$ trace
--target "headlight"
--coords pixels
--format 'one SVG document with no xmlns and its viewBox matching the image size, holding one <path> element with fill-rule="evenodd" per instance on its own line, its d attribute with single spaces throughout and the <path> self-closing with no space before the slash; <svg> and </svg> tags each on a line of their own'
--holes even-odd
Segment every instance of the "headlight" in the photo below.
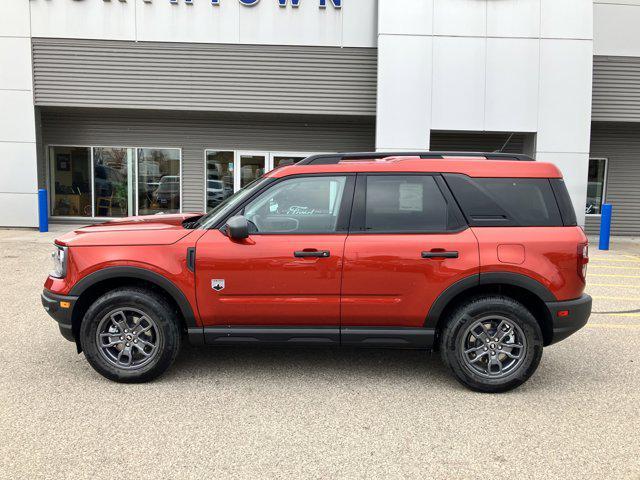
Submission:
<svg viewBox="0 0 640 480">
<path fill-rule="evenodd" d="M 54 265 L 54 269 L 49 275 L 56 278 L 62 278 L 66 277 L 67 269 L 68 247 L 64 247 L 55 245 L 55 250 L 52 254 L 53 261 Z"/>
</svg>

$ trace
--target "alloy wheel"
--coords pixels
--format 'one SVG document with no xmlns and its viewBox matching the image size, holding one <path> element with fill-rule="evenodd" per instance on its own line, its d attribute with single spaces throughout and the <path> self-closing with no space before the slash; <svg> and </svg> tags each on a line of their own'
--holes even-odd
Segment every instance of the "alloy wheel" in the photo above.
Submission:
<svg viewBox="0 0 640 480">
<path fill-rule="evenodd" d="M 96 333 L 96 340 L 100 354 L 111 364 L 119 368 L 128 370 L 140 368 L 152 361 L 158 355 L 161 333 L 154 319 L 137 309 L 127 307 L 114 310 L 103 317 L 99 323 Z"/>
</svg>

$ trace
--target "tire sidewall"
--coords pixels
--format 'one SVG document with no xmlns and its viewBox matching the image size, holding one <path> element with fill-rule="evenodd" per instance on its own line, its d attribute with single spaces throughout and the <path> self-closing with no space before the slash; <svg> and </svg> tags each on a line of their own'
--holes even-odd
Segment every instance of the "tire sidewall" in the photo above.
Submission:
<svg viewBox="0 0 640 480">
<path fill-rule="evenodd" d="M 520 303 L 507 297 L 480 297 L 470 301 L 454 311 L 450 318 L 442 338 L 441 351 L 444 362 L 453 372 L 458 380 L 465 385 L 474 390 L 485 392 L 500 392 L 513 389 L 525 382 L 536 370 L 542 357 L 543 345 L 542 333 L 539 325 L 531 313 Z M 525 357 L 523 361 L 515 370 L 504 377 L 498 379 L 494 379 L 481 376 L 466 365 L 462 357 L 462 336 L 470 325 L 482 317 L 493 314 L 506 317 L 520 327 L 526 339 Z"/>
<path fill-rule="evenodd" d="M 109 292 L 96 300 L 87 311 L 81 324 L 80 333 L 81 345 L 86 359 L 96 371 L 107 378 L 118 382 L 141 382 L 148 381 L 160 375 L 173 363 L 180 347 L 180 333 L 175 316 L 165 300 L 152 292 L 135 289 L 123 289 Z M 159 331 L 159 350 L 155 357 L 148 363 L 139 368 L 129 370 L 121 369 L 110 363 L 104 358 L 97 344 L 96 333 L 99 323 L 104 317 L 115 309 L 129 307 L 139 310 L 153 319 Z"/>
</svg>

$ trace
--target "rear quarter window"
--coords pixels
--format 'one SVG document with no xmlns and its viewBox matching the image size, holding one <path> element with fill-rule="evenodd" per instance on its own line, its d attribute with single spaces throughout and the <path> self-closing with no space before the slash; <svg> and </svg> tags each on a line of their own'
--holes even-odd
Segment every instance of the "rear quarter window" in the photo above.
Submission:
<svg viewBox="0 0 640 480">
<path fill-rule="evenodd" d="M 548 179 L 516 178 L 472 178 L 465 175 L 453 174 L 445 174 L 445 179 L 461 208 L 470 226 L 564 226 L 553 190 Z"/>
</svg>

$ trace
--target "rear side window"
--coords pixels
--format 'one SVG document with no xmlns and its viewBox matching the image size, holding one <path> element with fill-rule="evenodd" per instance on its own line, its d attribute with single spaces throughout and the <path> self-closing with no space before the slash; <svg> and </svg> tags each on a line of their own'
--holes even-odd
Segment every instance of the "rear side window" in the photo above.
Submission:
<svg viewBox="0 0 640 480">
<path fill-rule="evenodd" d="M 455 197 L 459 203 L 470 225 L 475 226 L 563 226 L 563 221 L 549 179 L 516 178 L 472 178 L 465 175 L 453 174 L 446 174 L 444 176 Z"/>
<path fill-rule="evenodd" d="M 448 205 L 433 177 L 425 175 L 368 175 L 366 179 L 366 192 L 364 214 L 364 230 L 375 232 L 442 232 L 447 230 L 447 226 L 451 223 Z"/>
</svg>

